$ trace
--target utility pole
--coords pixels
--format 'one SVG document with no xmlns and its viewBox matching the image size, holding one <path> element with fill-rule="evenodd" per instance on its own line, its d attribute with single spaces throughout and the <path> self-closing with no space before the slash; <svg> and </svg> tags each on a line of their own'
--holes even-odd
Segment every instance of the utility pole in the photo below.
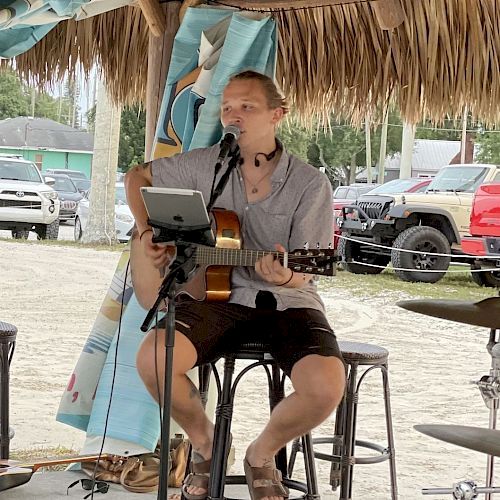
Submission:
<svg viewBox="0 0 500 500">
<path fill-rule="evenodd" d="M 365 118 L 365 142 L 366 148 L 365 146 L 366 156 L 366 169 L 367 183 L 372 183 L 372 174 L 371 157 L 372 159 L 371 150 L 371 141 L 370 118 L 370 113 L 368 112 Z"/>
<path fill-rule="evenodd" d="M 400 178 L 403 179 L 410 178 L 412 175 L 412 158 L 414 146 L 414 140 L 416 128 L 416 124 L 411 124 L 405 121 L 403 125 L 402 146 L 400 168 Z"/>
<path fill-rule="evenodd" d="M 388 120 L 388 107 L 385 105 L 384 109 L 380 143 L 379 163 L 378 178 L 378 183 L 383 184 L 385 180 L 385 163 L 387 147 L 387 142 Z"/>
</svg>

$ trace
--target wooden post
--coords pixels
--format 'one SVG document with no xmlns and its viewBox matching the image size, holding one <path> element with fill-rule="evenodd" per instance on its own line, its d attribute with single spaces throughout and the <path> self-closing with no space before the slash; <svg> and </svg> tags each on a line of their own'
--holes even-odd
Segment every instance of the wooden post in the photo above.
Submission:
<svg viewBox="0 0 500 500">
<path fill-rule="evenodd" d="M 460 154 L 460 163 L 462 164 L 466 163 L 466 159 L 467 137 L 467 123 L 468 111 L 468 107 L 466 104 L 464 107 L 462 125 L 461 145 Z"/>
<path fill-rule="evenodd" d="M 146 122 L 145 145 L 145 161 L 152 159 L 154 137 L 164 91 L 166 81 L 166 77 L 170 60 L 174 38 L 179 27 L 179 13 L 181 2 L 174 1 L 166 3 L 160 5 L 165 17 L 166 23 L 166 29 L 162 37 L 158 38 L 150 34 L 149 38 L 148 57 L 148 68 L 146 98 Z"/>
</svg>

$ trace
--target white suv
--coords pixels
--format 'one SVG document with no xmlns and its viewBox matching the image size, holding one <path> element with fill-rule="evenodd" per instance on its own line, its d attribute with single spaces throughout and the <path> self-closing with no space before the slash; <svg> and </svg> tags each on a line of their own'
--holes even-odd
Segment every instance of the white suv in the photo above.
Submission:
<svg viewBox="0 0 500 500">
<path fill-rule="evenodd" d="M 0 155 L 0 229 L 11 230 L 14 238 L 27 238 L 30 230 L 36 231 L 39 239 L 57 239 L 59 228 L 59 217 L 60 203 L 57 193 L 52 187 L 44 182 L 38 169 L 35 164 L 21 157 L 16 156 Z"/>
</svg>

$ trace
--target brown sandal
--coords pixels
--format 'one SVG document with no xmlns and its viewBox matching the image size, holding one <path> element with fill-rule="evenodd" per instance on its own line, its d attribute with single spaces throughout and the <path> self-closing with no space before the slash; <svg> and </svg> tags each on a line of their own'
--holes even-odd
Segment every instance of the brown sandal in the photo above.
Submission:
<svg viewBox="0 0 500 500">
<path fill-rule="evenodd" d="M 208 486 L 210 474 L 211 463 L 211 459 L 205 461 L 196 463 L 191 461 L 191 471 L 184 480 L 182 486 L 182 495 L 188 500 L 206 500 L 208 493 Z M 191 494 L 186 491 L 189 486 L 199 487 L 205 489 L 205 492 L 200 494 Z"/>
<path fill-rule="evenodd" d="M 208 490 L 210 475 L 211 464 L 212 460 L 210 459 L 200 462 L 195 462 L 191 461 L 190 466 L 190 472 L 183 481 L 181 489 L 182 493 L 182 496 L 188 500 L 205 500 L 208 495 Z M 205 489 L 205 492 L 197 495 L 188 493 L 186 489 L 190 486 L 192 486 Z M 232 435 L 230 433 L 228 447 L 228 456 L 231 452 L 232 440 Z"/>
<path fill-rule="evenodd" d="M 275 468 L 261 467 L 251 467 L 247 459 L 244 459 L 244 469 L 251 499 L 254 500 L 260 500 L 265 497 L 279 497 L 288 498 L 289 494 L 288 488 L 283 485 L 281 471 Z"/>
</svg>

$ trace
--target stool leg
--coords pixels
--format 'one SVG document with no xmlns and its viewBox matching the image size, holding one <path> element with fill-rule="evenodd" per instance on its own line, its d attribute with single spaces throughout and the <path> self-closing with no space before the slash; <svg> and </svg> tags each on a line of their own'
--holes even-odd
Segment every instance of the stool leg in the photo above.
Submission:
<svg viewBox="0 0 500 500">
<path fill-rule="evenodd" d="M 282 378 L 281 371 L 276 363 L 272 363 L 271 367 L 272 373 L 272 382 L 269 388 L 269 399 L 271 412 L 278 403 L 285 398 L 284 390 L 284 386 Z M 287 477 L 288 472 L 287 455 L 286 447 L 279 450 L 275 457 L 276 466 L 282 473 L 283 477 Z"/>
<path fill-rule="evenodd" d="M 315 465 L 314 449 L 313 448 L 312 437 L 310 433 L 302 436 L 302 444 L 307 486 L 308 488 L 307 498 L 312 500 L 313 499 L 320 499 L 316 472 Z"/>
<path fill-rule="evenodd" d="M 291 477 L 293 473 L 293 470 L 295 463 L 297 452 L 300 451 L 300 443 L 299 438 L 296 438 L 293 442 L 291 448 L 290 456 L 288 464 L 288 477 Z"/>
<path fill-rule="evenodd" d="M 9 426 L 9 343 L 5 342 L 0 344 L 0 459 L 9 459 L 9 445 L 10 441 Z"/>
<path fill-rule="evenodd" d="M 346 401 L 345 406 L 345 416 L 344 439 L 342 450 L 341 473 L 341 485 L 340 500 L 351 500 L 352 490 L 353 467 L 354 463 L 356 423 L 357 389 L 356 391 L 357 379 L 357 375 L 358 363 L 352 362 L 347 387 Z"/>
<path fill-rule="evenodd" d="M 207 498 L 213 500 L 223 500 L 229 447 L 229 442 L 231 423 L 233 411 L 232 390 L 232 383 L 235 367 L 235 361 L 234 357 L 226 356 L 224 366 L 224 376 L 222 389 L 216 411 L 216 419 L 214 433 L 213 453 L 212 457 L 210 475 Z"/>
<path fill-rule="evenodd" d="M 200 397 L 203 407 L 205 408 L 207 403 L 210 380 L 210 377 L 212 372 L 212 368 L 210 364 L 207 364 L 199 366 L 198 371 L 199 389 Z"/>
<path fill-rule="evenodd" d="M 381 367 L 383 382 L 384 399 L 387 435 L 389 454 L 390 480 L 391 482 L 391 500 L 397 500 L 398 497 L 397 484 L 396 465 L 395 460 L 395 448 L 393 431 L 392 418 L 390 399 L 390 395 L 388 373 L 388 365 L 384 363 Z"/>
<path fill-rule="evenodd" d="M 336 411 L 332 452 L 332 456 L 342 456 L 342 445 L 345 433 L 346 405 L 346 392 Z M 329 481 L 333 491 L 334 491 L 340 486 L 341 472 L 341 466 L 340 462 L 332 461 L 330 471 L 330 477 Z M 346 374 L 346 380 L 348 380 L 348 374 Z"/>
</svg>

